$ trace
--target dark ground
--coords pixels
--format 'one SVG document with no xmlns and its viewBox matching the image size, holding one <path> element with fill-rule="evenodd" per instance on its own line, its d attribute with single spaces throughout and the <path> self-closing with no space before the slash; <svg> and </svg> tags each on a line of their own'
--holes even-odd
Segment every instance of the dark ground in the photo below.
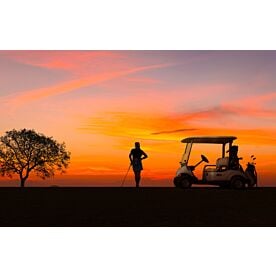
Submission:
<svg viewBox="0 0 276 276">
<path fill-rule="evenodd" d="M 184 190 L 172 188 L 142 188 L 138 190 L 134 188 L 27 188 L 23 189 L 17 188 L 0 188 L 0 226 L 276 226 L 276 188 L 259 188 L 251 190 L 231 190 L 216 188 L 193 188 L 189 190 Z"/>
</svg>

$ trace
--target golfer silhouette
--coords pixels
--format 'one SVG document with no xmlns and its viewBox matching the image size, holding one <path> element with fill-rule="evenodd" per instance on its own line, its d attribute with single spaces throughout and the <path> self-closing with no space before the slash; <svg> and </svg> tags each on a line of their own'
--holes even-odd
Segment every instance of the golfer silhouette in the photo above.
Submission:
<svg viewBox="0 0 276 276">
<path fill-rule="evenodd" d="M 140 144 L 139 142 L 135 142 L 135 148 L 131 149 L 130 153 L 129 154 L 129 158 L 134 172 L 136 185 L 136 188 L 139 188 L 139 185 L 141 177 L 141 170 L 143 170 L 142 161 L 144 159 L 148 158 L 148 155 L 140 148 Z"/>
</svg>

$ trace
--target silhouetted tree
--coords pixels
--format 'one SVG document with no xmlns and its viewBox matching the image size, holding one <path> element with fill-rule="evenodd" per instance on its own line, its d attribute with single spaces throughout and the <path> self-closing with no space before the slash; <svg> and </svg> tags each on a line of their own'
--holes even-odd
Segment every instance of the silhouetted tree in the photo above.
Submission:
<svg viewBox="0 0 276 276">
<path fill-rule="evenodd" d="M 66 151 L 65 145 L 64 143 L 60 144 L 51 137 L 47 137 L 43 134 L 37 133 L 33 130 L 25 130 L 27 129 L 17 130 L 14 129 L 10 131 L 7 131 L 5 135 L 0 138 L 0 172 L 2 176 L 6 175 L 10 177 L 15 174 L 18 174 L 20 178 L 20 184 L 23 188 L 31 172 L 32 172 L 43 179 L 53 176 L 56 170 L 63 173 L 68 166 L 70 159 L 70 153 Z"/>
</svg>

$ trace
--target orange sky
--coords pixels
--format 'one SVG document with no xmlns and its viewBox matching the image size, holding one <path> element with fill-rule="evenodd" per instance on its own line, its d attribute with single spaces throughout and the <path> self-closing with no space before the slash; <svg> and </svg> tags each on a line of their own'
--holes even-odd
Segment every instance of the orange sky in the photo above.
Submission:
<svg viewBox="0 0 276 276">
<path fill-rule="evenodd" d="M 243 157 L 242 165 L 246 164 L 251 154 L 257 155 L 257 169 L 260 174 L 260 185 L 273 185 L 276 174 L 276 164 L 274 160 L 276 152 L 276 83 L 275 75 L 276 67 L 276 52 L 272 51 L 0 51 L 0 83 L 1 119 L 0 130 L 1 134 L 10 129 L 30 128 L 64 142 L 71 153 L 71 163 L 66 175 L 45 181 L 32 179 L 28 185 L 119 185 L 128 167 L 128 154 L 135 141 L 140 141 L 143 149 L 148 153 L 149 157 L 144 163 L 142 186 L 158 185 L 170 186 L 183 151 L 183 145 L 179 142 L 183 137 L 199 135 L 233 135 L 238 137 L 236 144 L 240 145 L 239 155 Z M 194 152 L 194 162 L 200 159 L 201 152 L 214 161 L 216 149 L 203 147 Z M 13 185 L 16 178 L 12 181 L 6 178 L 1 178 L 1 185 Z M 126 183 L 127 187 L 134 184 L 131 173 Z"/>
</svg>

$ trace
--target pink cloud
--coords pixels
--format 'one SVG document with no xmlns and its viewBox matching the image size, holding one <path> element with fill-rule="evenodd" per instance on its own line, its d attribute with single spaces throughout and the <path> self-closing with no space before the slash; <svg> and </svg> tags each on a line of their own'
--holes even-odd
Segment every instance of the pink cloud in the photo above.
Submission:
<svg viewBox="0 0 276 276">
<path fill-rule="evenodd" d="M 47 97 L 58 95 L 70 92 L 79 88 L 85 87 L 100 83 L 117 78 L 139 72 L 167 67 L 173 64 L 156 64 L 154 65 L 143 66 L 130 68 L 126 70 L 109 72 L 97 74 L 90 75 L 90 76 L 74 80 L 67 81 L 53 86 L 37 89 L 29 91 L 23 91 L 19 93 L 9 96 L 7 96 L 5 100 L 10 104 L 16 105 L 16 106 L 27 103 Z"/>
<path fill-rule="evenodd" d="M 118 60 L 121 56 L 120 52 L 112 51 L 50 51 L 2 51 L 1 55 L 5 56 L 17 62 L 39 67 L 50 69 L 61 69 L 76 72 L 82 71 L 82 69 L 92 64 L 97 63 L 101 60 L 105 64 L 108 60 L 112 59 L 116 59 L 116 64 L 118 64 Z"/>
</svg>

